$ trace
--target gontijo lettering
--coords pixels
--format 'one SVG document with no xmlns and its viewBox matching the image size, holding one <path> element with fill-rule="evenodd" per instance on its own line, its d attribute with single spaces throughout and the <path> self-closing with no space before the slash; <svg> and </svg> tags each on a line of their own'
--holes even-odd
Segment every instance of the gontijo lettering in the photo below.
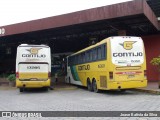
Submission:
<svg viewBox="0 0 160 120">
<path fill-rule="evenodd" d="M 45 58 L 47 56 L 44 54 L 39 55 L 37 54 L 22 54 L 22 57 L 35 58 L 35 57 L 38 58 Z"/>
<path fill-rule="evenodd" d="M 78 66 L 78 70 L 80 71 L 83 70 L 90 70 L 90 65 L 88 64 L 86 65 L 84 65 Z"/>
<path fill-rule="evenodd" d="M 125 52 L 121 53 L 113 53 L 113 57 L 136 57 L 143 56 L 143 53 L 141 52 L 134 52 L 136 53 L 132 52 Z"/>
</svg>

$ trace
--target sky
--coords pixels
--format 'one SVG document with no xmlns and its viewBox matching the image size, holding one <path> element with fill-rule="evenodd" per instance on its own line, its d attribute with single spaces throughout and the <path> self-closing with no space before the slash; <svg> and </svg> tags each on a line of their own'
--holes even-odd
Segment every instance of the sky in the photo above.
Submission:
<svg viewBox="0 0 160 120">
<path fill-rule="evenodd" d="M 108 5 L 113 4 L 119 3 L 127 1 L 132 1 L 130 0 L 0 0 L 0 26 L 3 26 L 18 23 L 32 20 L 44 18 L 59 15 L 69 13 L 82 10 Z"/>
</svg>

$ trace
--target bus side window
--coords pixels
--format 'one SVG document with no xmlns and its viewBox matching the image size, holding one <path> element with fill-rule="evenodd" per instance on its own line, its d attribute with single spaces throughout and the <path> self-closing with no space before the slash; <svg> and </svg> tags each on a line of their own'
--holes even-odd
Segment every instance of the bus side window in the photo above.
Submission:
<svg viewBox="0 0 160 120">
<path fill-rule="evenodd" d="M 72 56 L 72 65 L 74 65 L 74 56 Z"/>
<path fill-rule="evenodd" d="M 72 56 L 71 59 L 71 65 L 73 65 L 74 61 L 74 56 Z"/>
<path fill-rule="evenodd" d="M 71 66 L 71 57 L 69 57 L 69 66 Z"/>
<path fill-rule="evenodd" d="M 106 44 L 105 44 L 101 46 L 102 54 L 102 59 L 106 59 Z"/>
<path fill-rule="evenodd" d="M 85 54 L 85 58 L 86 62 L 89 62 L 89 56 L 90 58 L 89 53 L 89 52 L 88 50 Z"/>
<path fill-rule="evenodd" d="M 98 60 L 101 60 L 103 58 L 101 57 L 102 55 L 101 47 L 98 47 Z"/>
<path fill-rule="evenodd" d="M 92 54 L 93 61 L 96 61 L 97 59 L 97 48 L 94 48 Z"/>
<path fill-rule="evenodd" d="M 76 54 L 75 59 L 75 65 L 78 64 L 78 58 Z"/>
<path fill-rule="evenodd" d="M 79 54 L 79 64 L 81 64 L 82 58 L 81 54 Z"/>
<path fill-rule="evenodd" d="M 82 63 L 85 63 L 85 53 L 82 53 Z"/>
<path fill-rule="evenodd" d="M 78 61 L 77 59 L 77 64 L 81 63 L 80 62 L 80 58 L 79 55 L 77 55 Z"/>
<path fill-rule="evenodd" d="M 95 61 L 97 61 L 98 57 L 98 48 L 96 48 L 95 51 Z"/>
<path fill-rule="evenodd" d="M 92 51 L 92 61 L 94 61 L 94 56 L 95 52 L 94 54 L 94 48 Z"/>
<path fill-rule="evenodd" d="M 89 60 L 91 63 L 92 59 L 92 50 L 90 50 L 89 53 L 90 58 Z"/>
<path fill-rule="evenodd" d="M 68 66 L 70 66 L 70 57 L 68 57 Z"/>
<path fill-rule="evenodd" d="M 72 65 L 74 65 L 74 56 L 72 56 Z"/>
<path fill-rule="evenodd" d="M 75 60 L 75 55 L 73 58 L 73 64 L 74 66 L 76 61 Z"/>
</svg>

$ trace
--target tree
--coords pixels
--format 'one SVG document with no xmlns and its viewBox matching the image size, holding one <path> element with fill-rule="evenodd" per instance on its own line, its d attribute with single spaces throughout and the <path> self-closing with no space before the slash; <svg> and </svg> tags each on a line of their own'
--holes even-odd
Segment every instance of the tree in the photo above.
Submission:
<svg viewBox="0 0 160 120">
<path fill-rule="evenodd" d="M 157 66 L 159 73 L 160 71 L 160 56 L 153 58 L 150 63 L 153 65 Z"/>
</svg>

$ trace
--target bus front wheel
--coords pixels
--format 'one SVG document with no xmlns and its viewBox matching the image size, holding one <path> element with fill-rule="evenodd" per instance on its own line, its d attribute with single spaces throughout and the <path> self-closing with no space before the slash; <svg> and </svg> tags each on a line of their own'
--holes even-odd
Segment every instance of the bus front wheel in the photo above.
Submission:
<svg viewBox="0 0 160 120">
<path fill-rule="evenodd" d="M 97 88 L 97 85 L 96 80 L 93 80 L 92 85 L 93 90 L 96 94 L 97 93 L 101 91 Z"/>
</svg>

